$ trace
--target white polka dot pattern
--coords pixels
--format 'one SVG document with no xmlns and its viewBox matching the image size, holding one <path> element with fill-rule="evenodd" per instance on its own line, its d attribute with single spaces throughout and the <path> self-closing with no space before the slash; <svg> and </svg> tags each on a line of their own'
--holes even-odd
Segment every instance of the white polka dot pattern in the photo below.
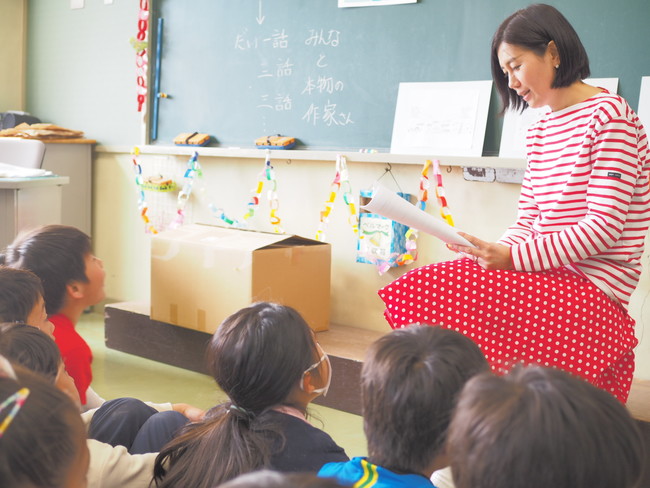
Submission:
<svg viewBox="0 0 650 488">
<path fill-rule="evenodd" d="M 589 281 L 564 268 L 542 272 L 492 271 L 485 270 L 468 259 L 463 259 L 428 265 L 412 270 L 380 290 L 379 294 L 386 306 L 385 316 L 394 329 L 413 323 L 439 325 L 459 331 L 472 339 L 479 345 L 496 373 L 506 371 L 515 363 L 537 364 L 559 368 L 573 373 L 608 391 L 625 403 L 628 396 L 634 369 L 634 348 L 637 342 L 634 332 L 634 320 L 618 305 Z"/>
</svg>

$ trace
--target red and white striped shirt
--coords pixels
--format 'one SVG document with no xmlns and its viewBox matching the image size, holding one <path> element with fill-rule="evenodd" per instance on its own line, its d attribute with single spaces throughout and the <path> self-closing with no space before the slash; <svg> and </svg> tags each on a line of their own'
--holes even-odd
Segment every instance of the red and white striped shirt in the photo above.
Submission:
<svg viewBox="0 0 650 488">
<path fill-rule="evenodd" d="M 626 308 L 639 279 L 645 238 L 650 222 L 650 162 L 647 158 L 648 146 L 647 135 L 637 116 L 622 98 L 605 91 L 580 103 L 559 111 L 549 113 L 529 129 L 527 136 L 528 164 L 520 196 L 517 221 L 506 232 L 499 242 L 511 246 L 511 255 L 514 268 L 521 271 L 540 271 L 564 266 L 588 279 Z"/>
</svg>

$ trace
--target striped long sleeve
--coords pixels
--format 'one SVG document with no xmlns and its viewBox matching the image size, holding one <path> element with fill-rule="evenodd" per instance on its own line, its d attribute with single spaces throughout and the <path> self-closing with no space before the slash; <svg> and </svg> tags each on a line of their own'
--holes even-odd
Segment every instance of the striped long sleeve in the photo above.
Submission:
<svg viewBox="0 0 650 488">
<path fill-rule="evenodd" d="M 515 269 L 523 271 L 540 271 L 564 266 L 589 279 L 606 293 L 626 307 L 639 279 L 644 243 L 650 221 L 650 188 L 649 183 L 650 163 L 647 158 L 647 136 L 637 116 L 621 97 L 604 92 L 583 102 L 560 111 L 549 113 L 528 130 L 528 165 L 522 187 L 517 221 L 506 232 L 499 242 L 511 246 L 511 256 Z"/>
</svg>

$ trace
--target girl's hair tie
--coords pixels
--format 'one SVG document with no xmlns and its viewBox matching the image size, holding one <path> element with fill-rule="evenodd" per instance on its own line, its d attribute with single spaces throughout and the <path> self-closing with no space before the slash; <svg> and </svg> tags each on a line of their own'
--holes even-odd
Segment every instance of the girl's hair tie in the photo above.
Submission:
<svg viewBox="0 0 650 488">
<path fill-rule="evenodd" d="M 251 420 L 255 418 L 255 414 L 252 412 L 248 410 L 238 406 L 234 404 L 230 404 L 226 409 L 229 413 L 234 413 L 240 415 L 244 415 L 247 419 Z"/>
</svg>

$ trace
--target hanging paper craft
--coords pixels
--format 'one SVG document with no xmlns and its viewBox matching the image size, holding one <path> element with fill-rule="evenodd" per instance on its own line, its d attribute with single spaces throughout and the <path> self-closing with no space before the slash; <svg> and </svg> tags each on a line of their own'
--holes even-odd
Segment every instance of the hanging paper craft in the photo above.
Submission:
<svg viewBox="0 0 650 488">
<path fill-rule="evenodd" d="M 192 193 L 193 185 L 196 177 L 202 177 L 202 170 L 198 160 L 198 153 L 194 152 L 187 164 L 187 170 L 185 171 L 183 188 L 179 193 L 177 199 L 177 207 L 176 216 L 168 228 L 172 229 L 177 228 L 183 225 L 185 218 L 185 207 Z"/>
<path fill-rule="evenodd" d="M 406 243 L 406 234 L 409 229 L 406 225 L 399 223 L 378 214 L 360 211 L 359 218 L 359 232 L 358 249 L 356 261 L 376 265 L 380 275 L 384 273 L 391 267 L 396 267 L 402 264 L 398 259 L 407 252 Z M 368 200 L 372 197 L 372 190 L 360 191 L 361 201 Z M 398 195 L 409 202 L 411 195 L 406 193 L 398 192 Z"/>
<path fill-rule="evenodd" d="M 453 227 L 454 225 L 453 219 L 450 212 L 446 198 L 446 194 L 444 188 L 442 180 L 442 175 L 440 169 L 440 164 L 438 160 L 434 160 L 433 167 L 436 184 L 436 195 L 438 203 L 440 208 L 440 212 L 442 217 L 449 225 Z M 430 163 L 429 161 L 426 162 Z"/>
<path fill-rule="evenodd" d="M 353 200 L 352 193 L 345 156 L 337 155 L 336 164 L 336 173 L 330 188 L 330 195 L 327 201 L 325 201 L 323 208 L 320 213 L 320 220 L 315 239 L 323 242 L 326 238 L 326 230 L 329 223 L 329 216 L 339 191 L 343 188 L 343 199 L 349 210 L 349 215 L 348 220 L 355 234 L 358 234 L 358 217 L 355 204 Z"/>
<path fill-rule="evenodd" d="M 138 147 L 134 147 L 131 153 L 133 156 L 132 158 L 133 168 L 135 175 L 135 180 L 138 190 L 138 207 L 142 219 L 145 225 L 145 232 L 155 234 L 159 232 L 151 222 L 148 215 L 148 206 L 146 200 L 144 189 L 142 187 L 144 180 L 142 173 L 142 169 L 138 158 L 140 151 Z"/>
<path fill-rule="evenodd" d="M 242 219 L 246 221 L 253 217 L 256 209 L 259 205 L 262 191 L 266 182 L 269 186 L 267 190 L 267 199 L 269 204 L 270 212 L 269 217 L 275 233 L 284 233 L 280 225 L 281 220 L 278 214 L 279 205 L 279 201 L 277 193 L 277 182 L 274 169 L 271 163 L 271 154 L 268 149 L 266 152 L 265 165 L 264 169 L 259 173 L 257 186 L 248 204 L 248 210 Z"/>
<path fill-rule="evenodd" d="M 138 31 L 136 37 L 129 40 L 136 53 L 137 101 L 137 112 L 144 112 L 147 92 L 147 75 L 148 55 L 147 51 L 148 45 L 148 40 L 149 0 L 140 0 L 138 19 Z"/>
</svg>

